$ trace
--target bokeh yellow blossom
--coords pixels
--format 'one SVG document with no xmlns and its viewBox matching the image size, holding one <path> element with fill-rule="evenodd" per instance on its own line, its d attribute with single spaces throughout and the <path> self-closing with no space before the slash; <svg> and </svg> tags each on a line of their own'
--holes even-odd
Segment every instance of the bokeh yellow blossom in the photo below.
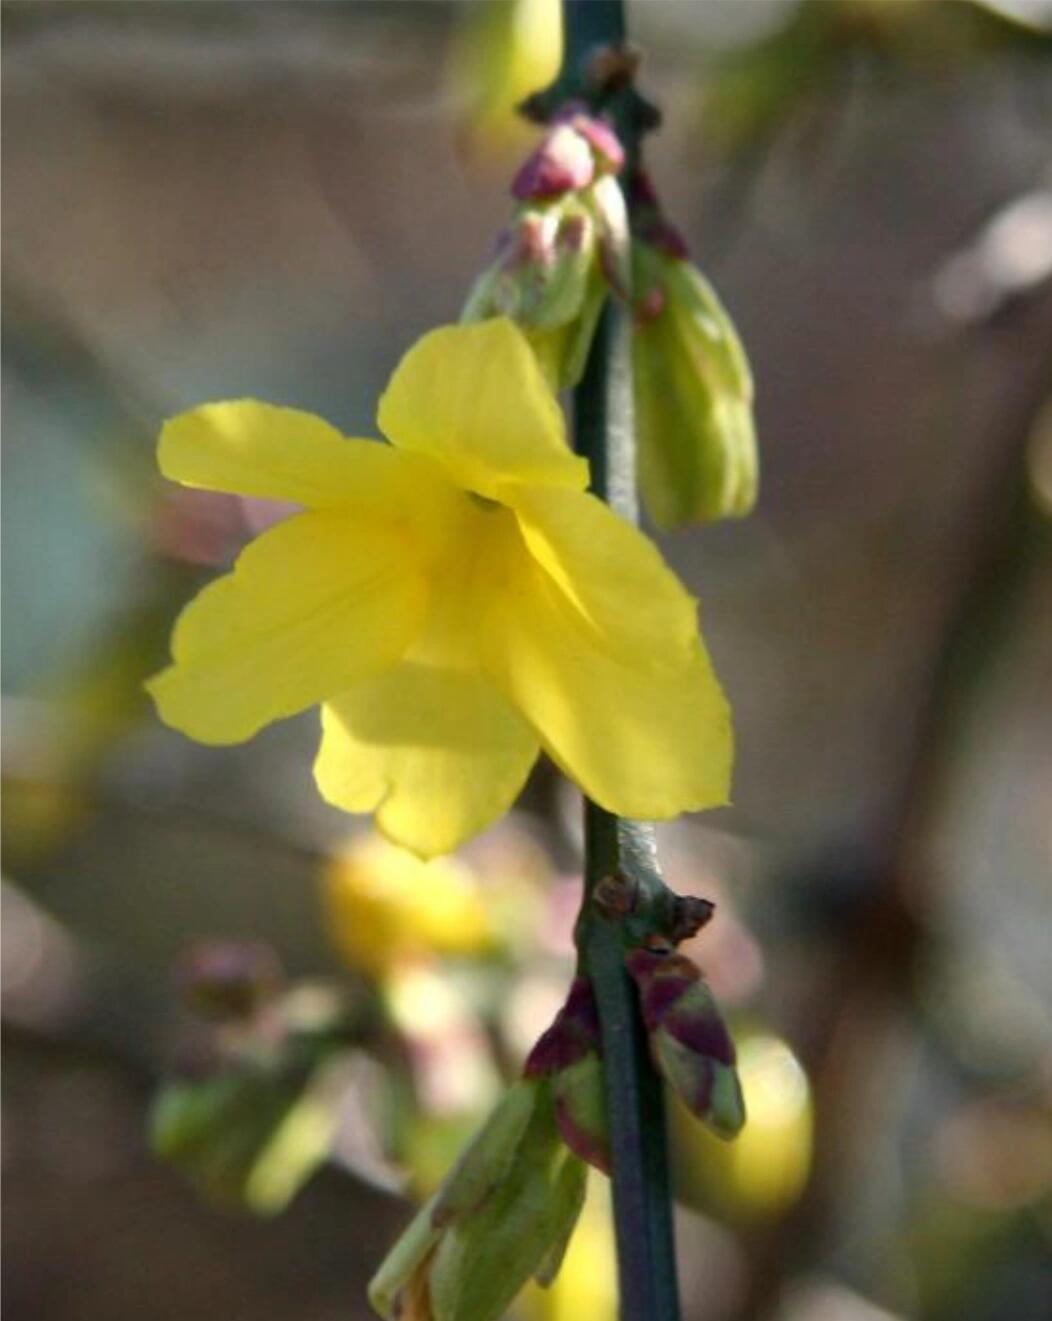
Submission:
<svg viewBox="0 0 1052 1321">
<path fill-rule="evenodd" d="M 498 945 L 498 936 L 475 875 L 468 865 L 453 857 L 424 861 L 375 834 L 356 840 L 329 862 L 322 875 L 328 932 L 349 966 L 378 978 L 396 964 L 431 955 L 468 956 L 489 952 Z"/>
<path fill-rule="evenodd" d="M 562 56 L 562 18 L 559 0 L 476 0 L 458 7 L 458 25 L 451 52 L 449 71 L 454 94 L 463 100 L 464 141 L 467 145 L 496 153 L 517 149 L 536 135 L 536 129 L 517 114 L 517 107 L 527 96 L 547 86 L 556 76 Z"/>
<path fill-rule="evenodd" d="M 732 743 L 727 706 L 699 636 L 695 604 L 649 540 L 587 492 L 588 466 L 567 448 L 563 416 L 521 331 L 500 319 L 431 331 L 405 355 L 381 400 L 378 420 L 391 445 L 347 439 L 317 416 L 251 401 L 208 404 L 169 421 L 160 437 L 159 460 L 163 474 L 185 485 L 297 502 L 307 508 L 251 542 L 230 573 L 204 589 L 179 618 L 172 639 L 173 663 L 147 685 L 165 722 L 208 744 L 241 743 L 264 725 L 321 703 L 323 735 L 314 775 L 324 798 L 349 812 L 372 812 L 385 835 L 425 857 L 449 851 L 499 817 L 517 796 L 541 747 L 598 804 L 621 815 L 658 820 L 727 801 Z"/>
<path fill-rule="evenodd" d="M 738 1069 L 748 1120 L 734 1142 L 728 1144 L 710 1135 L 682 1106 L 670 1107 L 677 1195 L 689 1204 L 722 1211 L 734 1220 L 751 1221 L 777 1217 L 796 1202 L 803 1190 L 811 1169 L 814 1118 L 810 1084 L 802 1067 L 785 1040 L 765 1032 L 756 1032 L 738 1039 Z"/>
</svg>

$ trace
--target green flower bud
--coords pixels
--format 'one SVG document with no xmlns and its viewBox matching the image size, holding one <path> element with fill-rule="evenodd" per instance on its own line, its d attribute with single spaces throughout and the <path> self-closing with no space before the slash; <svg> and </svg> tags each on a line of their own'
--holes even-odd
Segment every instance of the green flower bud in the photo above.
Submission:
<svg viewBox="0 0 1052 1321">
<path fill-rule="evenodd" d="M 524 1079 L 511 1088 L 431 1200 L 418 1214 L 381 1266 L 368 1290 L 371 1303 L 383 1317 L 419 1321 L 497 1321 L 532 1275 L 553 1279 L 584 1200 L 585 1167 L 560 1141 L 549 1080 L 539 1077 Z"/>
<path fill-rule="evenodd" d="M 454 1221 L 437 1246 L 431 1272 L 431 1300 L 435 1321 L 498 1321 L 531 1276 L 557 1268 L 583 1201 L 585 1167 L 561 1144 L 551 1120 L 528 1130 L 515 1165 L 483 1209 Z"/>
<path fill-rule="evenodd" d="M 654 244 L 637 237 L 632 244 L 632 284 L 636 313 L 632 338 L 640 485 L 648 513 L 658 527 L 671 528 L 691 522 L 746 515 L 756 501 L 758 475 L 751 372 L 735 328 L 711 286 L 670 240 Z"/>
<path fill-rule="evenodd" d="M 598 224 L 592 210 L 573 192 L 549 204 L 532 204 L 521 208 L 501 240 L 496 260 L 476 281 L 460 317 L 464 323 L 505 315 L 518 323 L 530 341 L 552 387 L 557 391 L 580 377 L 605 293 L 598 265 Z"/>
<path fill-rule="evenodd" d="M 553 392 L 572 388 L 580 382 L 607 292 L 604 280 L 596 270 L 589 275 L 578 315 L 560 325 L 549 329 L 535 329 L 524 325 L 526 336 L 538 359 L 539 364 Z"/>
</svg>

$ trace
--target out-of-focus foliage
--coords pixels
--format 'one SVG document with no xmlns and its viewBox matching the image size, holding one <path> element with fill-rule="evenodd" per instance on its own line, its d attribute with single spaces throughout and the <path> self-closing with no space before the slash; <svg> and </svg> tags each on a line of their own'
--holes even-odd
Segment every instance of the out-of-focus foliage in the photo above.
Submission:
<svg viewBox="0 0 1052 1321">
<path fill-rule="evenodd" d="M 799 0 L 776 31 L 713 62 L 699 107 L 706 137 L 717 150 L 731 152 L 758 146 L 781 131 L 791 119 L 804 116 L 849 86 L 860 71 L 919 78 L 950 72 L 965 72 L 993 56 L 1013 54 L 1046 60 L 1052 51 L 1052 30 L 1018 19 L 1003 9 L 969 0 Z"/>
<path fill-rule="evenodd" d="M 224 977 L 218 986 L 214 970 L 203 970 L 189 990 L 191 1002 L 208 1005 L 209 1016 L 218 1010 L 222 1027 L 214 1029 L 206 1054 L 193 1060 L 156 1095 L 150 1122 L 152 1144 L 159 1155 L 176 1166 L 208 1197 L 264 1215 L 278 1213 L 331 1152 L 342 1089 L 339 1062 L 353 1024 L 340 998 L 319 988 L 301 986 L 283 995 L 253 992 L 248 966 L 234 979 Z M 232 995 L 235 986 L 247 986 L 249 995 Z"/>
</svg>

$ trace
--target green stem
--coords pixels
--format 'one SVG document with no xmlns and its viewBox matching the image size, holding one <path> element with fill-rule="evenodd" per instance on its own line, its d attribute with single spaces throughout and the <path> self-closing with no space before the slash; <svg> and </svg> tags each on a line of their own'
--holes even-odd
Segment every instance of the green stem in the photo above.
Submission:
<svg viewBox="0 0 1052 1321">
<path fill-rule="evenodd" d="M 596 886 L 606 877 L 622 875 L 638 889 L 637 917 L 652 909 L 660 910 L 666 891 L 655 868 L 652 830 L 637 823 L 622 820 L 588 800 L 585 804 L 585 890 L 577 934 L 581 960 L 595 991 L 601 1028 L 612 1161 L 612 1181 L 622 1321 L 677 1321 L 679 1314 L 662 1085 L 650 1058 L 636 993 L 625 969 L 626 923 L 603 915 L 593 901 Z M 575 394 L 575 439 L 578 450 L 590 459 L 595 492 L 629 518 L 635 513 L 634 445 L 628 327 L 620 308 L 611 302 L 603 313 L 583 379 Z"/>
<path fill-rule="evenodd" d="M 668 896 L 655 866 L 652 830 L 637 823 L 623 821 L 588 800 L 585 805 L 585 890 L 577 933 L 581 962 L 594 987 L 600 1020 L 612 1160 L 612 1183 L 622 1321 L 679 1321 L 679 1310 L 662 1086 L 651 1061 L 636 993 L 624 966 L 628 928 L 635 925 L 604 915 L 594 902 L 596 888 L 605 877 L 623 876 L 637 888 L 636 919 L 661 909 Z M 630 325 L 622 305 L 610 300 L 602 313 L 583 378 L 574 395 L 575 448 L 590 460 L 593 491 L 631 522 L 637 519 Z M 581 71 L 590 49 L 625 36 L 622 0 L 564 0 L 567 72 Z"/>
<path fill-rule="evenodd" d="M 624 40 L 626 33 L 625 8 L 623 0 L 563 0 L 563 16 L 565 51 L 564 67 L 575 74 L 579 73 L 576 64 L 596 46 Z"/>
</svg>

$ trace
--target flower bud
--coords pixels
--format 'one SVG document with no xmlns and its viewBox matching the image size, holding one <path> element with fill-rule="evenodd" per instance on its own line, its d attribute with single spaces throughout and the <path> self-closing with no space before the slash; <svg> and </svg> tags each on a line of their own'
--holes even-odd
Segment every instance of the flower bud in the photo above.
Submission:
<svg viewBox="0 0 1052 1321">
<path fill-rule="evenodd" d="M 567 124 L 579 135 L 586 140 L 592 152 L 596 174 L 617 174 L 622 170 L 625 160 L 625 152 L 613 128 L 607 121 L 590 114 L 584 102 L 570 102 L 555 116 L 554 123 L 558 125 Z"/>
<path fill-rule="evenodd" d="M 464 323 L 507 315 L 523 329 L 554 391 L 573 383 L 581 374 L 605 292 L 597 261 L 599 229 L 594 212 L 573 193 L 547 206 L 530 205 L 521 209 L 501 241 L 495 263 L 476 281 L 460 318 Z"/>
<path fill-rule="evenodd" d="M 629 194 L 632 220 L 632 284 L 634 305 L 633 362 L 639 447 L 639 474 L 644 502 L 653 521 L 662 528 L 747 514 L 755 502 L 757 487 L 757 454 L 752 406 L 753 390 L 750 370 L 735 328 L 711 286 L 689 261 L 683 237 L 666 221 L 646 176 L 636 175 Z"/>
<path fill-rule="evenodd" d="M 741 1129 L 746 1115 L 735 1064 L 735 1048 L 710 991 L 694 964 L 682 955 L 639 948 L 629 954 L 625 963 L 639 990 L 643 1015 L 656 1067 L 684 1104 L 719 1136 L 731 1138 Z"/>
<path fill-rule="evenodd" d="M 433 1198 L 419 1210 L 390 1251 L 368 1285 L 369 1303 L 382 1318 L 396 1318 L 400 1321 L 432 1321 L 428 1274 L 434 1251 L 442 1232 L 432 1221 Z"/>
<path fill-rule="evenodd" d="M 614 176 L 623 166 L 624 152 L 610 124 L 587 113 L 581 103 L 571 102 L 556 116 L 543 139 L 515 177 L 511 190 L 521 205 L 500 242 L 495 262 L 476 280 L 460 318 L 464 323 L 507 315 L 524 331 L 554 392 L 574 386 L 580 380 L 608 288 L 627 292 L 630 270 L 627 214 L 621 190 Z"/>
<path fill-rule="evenodd" d="M 584 1199 L 585 1167 L 558 1139 L 550 1084 L 545 1077 L 526 1078 L 512 1087 L 429 1203 L 422 1208 L 380 1268 L 369 1287 L 370 1302 L 383 1317 L 415 1321 L 497 1321 L 532 1274 L 551 1280 L 559 1265 Z"/>
<path fill-rule="evenodd" d="M 549 385 L 553 392 L 573 388 L 581 379 L 606 295 L 606 287 L 601 275 L 594 270 L 589 276 L 580 310 L 577 316 L 554 328 L 532 330 L 528 327 L 524 327 L 527 338 Z"/>
<path fill-rule="evenodd" d="M 512 196 L 521 201 L 550 200 L 568 192 L 582 189 L 592 182 L 595 174 L 595 163 L 590 141 L 568 123 L 560 123 L 553 127 L 527 159 L 514 178 L 511 188 Z"/>
</svg>

